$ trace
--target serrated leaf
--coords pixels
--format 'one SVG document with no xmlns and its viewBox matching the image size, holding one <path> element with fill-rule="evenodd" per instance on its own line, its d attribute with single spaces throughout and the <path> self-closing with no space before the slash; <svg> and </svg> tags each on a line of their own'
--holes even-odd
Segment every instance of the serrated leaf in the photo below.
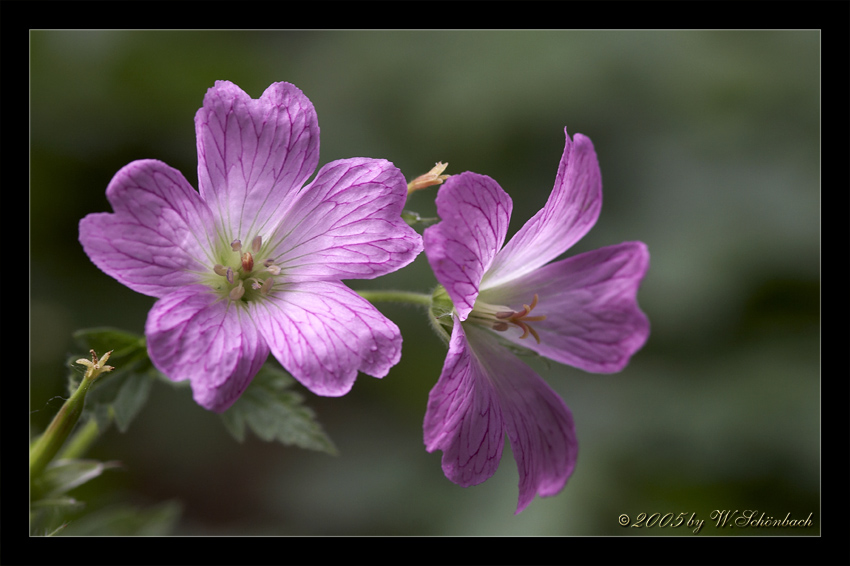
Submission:
<svg viewBox="0 0 850 566">
<path fill-rule="evenodd" d="M 312 410 L 302 404 L 302 395 L 288 390 L 295 382 L 293 378 L 281 370 L 266 364 L 255 377 L 250 385 L 233 406 L 221 415 L 224 425 L 239 442 L 244 440 L 246 427 L 250 428 L 258 437 L 266 441 L 277 441 L 287 445 L 295 445 L 302 448 L 326 452 L 335 455 L 337 451 L 331 440 L 323 431 Z"/>
</svg>

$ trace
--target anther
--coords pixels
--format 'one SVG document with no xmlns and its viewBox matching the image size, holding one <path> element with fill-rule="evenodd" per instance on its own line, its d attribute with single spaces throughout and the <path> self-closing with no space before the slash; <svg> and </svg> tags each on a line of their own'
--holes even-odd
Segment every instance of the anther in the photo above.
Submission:
<svg viewBox="0 0 850 566">
<path fill-rule="evenodd" d="M 234 301 L 241 299 L 245 292 L 245 289 L 242 281 L 239 281 L 238 286 L 234 287 L 229 293 L 229 298 Z"/>
<path fill-rule="evenodd" d="M 232 251 L 236 252 L 241 251 L 242 243 L 241 245 L 241 240 L 237 239 L 232 241 L 231 245 Z"/>
<path fill-rule="evenodd" d="M 220 264 L 216 264 L 213 268 L 214 271 L 217 275 L 222 276 L 226 276 L 227 272 L 226 268 L 222 265 Z"/>
<path fill-rule="evenodd" d="M 546 315 L 542 315 L 528 316 L 538 303 L 538 295 L 534 294 L 533 299 L 530 305 L 524 304 L 522 310 L 517 312 L 507 311 L 500 311 L 493 314 L 497 320 L 492 327 L 495 331 L 506 331 L 510 324 L 515 325 L 522 330 L 522 335 L 518 338 L 525 339 L 531 334 L 539 345 L 540 339 L 539 335 L 529 323 L 542 321 L 546 319 Z"/>
<path fill-rule="evenodd" d="M 246 252 L 242 254 L 242 267 L 244 272 L 247 273 L 252 271 L 254 263 L 252 254 L 250 252 Z"/>
<path fill-rule="evenodd" d="M 267 268 L 266 270 L 274 275 L 279 275 L 281 271 L 280 267 L 274 264 L 274 260 L 271 258 L 267 258 L 269 259 L 264 260 L 263 265 Z"/>
<path fill-rule="evenodd" d="M 226 279 L 231 286 L 234 282 L 234 275 L 233 270 L 231 267 L 227 267 L 225 274 Z"/>
<path fill-rule="evenodd" d="M 256 253 L 260 251 L 262 244 L 262 240 L 261 236 L 257 235 L 252 241 L 251 246 L 253 252 Z"/>
<path fill-rule="evenodd" d="M 274 283 L 273 278 L 269 277 L 270 278 L 267 278 L 263 284 L 261 290 L 260 288 L 260 292 L 263 296 L 267 295 Z"/>
</svg>

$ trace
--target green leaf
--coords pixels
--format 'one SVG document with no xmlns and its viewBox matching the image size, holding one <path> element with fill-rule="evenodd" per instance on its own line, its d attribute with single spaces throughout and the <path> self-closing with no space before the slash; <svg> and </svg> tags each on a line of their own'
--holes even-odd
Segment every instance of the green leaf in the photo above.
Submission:
<svg viewBox="0 0 850 566">
<path fill-rule="evenodd" d="M 66 459 L 60 459 L 51 463 L 39 477 L 36 481 L 38 486 L 33 491 L 42 494 L 44 498 L 56 498 L 81 485 L 101 475 L 105 470 L 120 467 L 118 462 L 102 462 L 94 460 Z"/>
<path fill-rule="evenodd" d="M 159 372 L 154 368 L 147 354 L 145 337 L 139 335 L 111 328 L 96 328 L 77 331 L 74 336 L 82 349 L 92 349 L 100 355 L 113 349 L 109 362 L 116 369 L 98 379 L 88 396 L 85 413 L 93 416 L 97 420 L 99 431 L 104 432 L 113 419 L 121 432 L 126 432 L 130 424 L 147 401 L 153 381 L 159 376 Z M 73 360 L 84 356 L 75 356 Z"/>
<path fill-rule="evenodd" d="M 99 354 L 112 350 L 114 351 L 112 358 L 113 362 L 116 358 L 131 355 L 140 349 L 145 351 L 145 338 L 140 335 L 108 327 L 84 329 L 75 332 L 73 336 L 82 347 L 89 349 L 93 349 Z"/>
<path fill-rule="evenodd" d="M 66 526 L 61 531 L 52 533 L 61 536 L 165 536 L 171 534 L 182 512 L 181 504 L 173 501 L 169 501 L 152 507 L 142 509 L 126 506 L 104 508 L 87 514 L 77 519 L 69 520 Z"/>
<path fill-rule="evenodd" d="M 336 455 L 337 449 L 316 420 L 312 410 L 302 405 L 302 395 L 288 390 L 296 381 L 282 370 L 266 364 L 255 377 L 247 389 L 231 408 L 220 415 L 225 426 L 238 441 L 243 442 L 247 425 L 257 436 L 266 441 L 277 441 L 287 445 L 295 445 L 302 448 L 326 452 Z"/>
<path fill-rule="evenodd" d="M 67 496 L 47 499 L 40 499 L 31 503 L 31 509 L 54 508 L 81 509 L 84 505 L 84 503 Z"/>
</svg>

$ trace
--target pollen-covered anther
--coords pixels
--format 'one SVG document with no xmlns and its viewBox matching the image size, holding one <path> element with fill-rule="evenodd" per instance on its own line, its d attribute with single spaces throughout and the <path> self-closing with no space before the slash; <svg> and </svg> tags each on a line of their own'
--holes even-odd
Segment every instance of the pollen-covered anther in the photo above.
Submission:
<svg viewBox="0 0 850 566">
<path fill-rule="evenodd" d="M 241 255 L 242 266 L 243 272 L 248 273 L 253 270 L 254 262 L 252 254 L 250 252 L 246 252 Z"/>
</svg>

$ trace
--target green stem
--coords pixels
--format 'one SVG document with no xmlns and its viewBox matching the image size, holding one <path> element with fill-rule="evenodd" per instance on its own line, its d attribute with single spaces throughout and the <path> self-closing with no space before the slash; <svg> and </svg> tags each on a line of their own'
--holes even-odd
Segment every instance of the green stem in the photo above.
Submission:
<svg viewBox="0 0 850 566">
<path fill-rule="evenodd" d="M 412 304 L 426 307 L 430 307 L 431 303 L 431 295 L 429 294 L 401 291 L 375 291 L 361 290 L 356 292 L 364 298 L 372 303 L 379 302 L 391 302 Z"/>
<path fill-rule="evenodd" d="M 101 372 L 112 371 L 113 367 L 104 365 L 112 352 L 107 352 L 99 364 L 94 350 L 91 350 L 92 362 L 85 360 L 78 360 L 77 363 L 87 366 L 87 370 L 79 385 L 72 395 L 67 399 L 46 430 L 30 447 L 30 477 L 31 481 L 39 476 L 60 450 L 77 423 L 84 407 L 86 394 Z"/>
<path fill-rule="evenodd" d="M 93 380 L 84 378 L 78 388 L 64 404 L 44 433 L 35 441 L 30 450 L 30 479 L 37 478 L 58 452 L 77 423 L 83 409 L 86 394 Z"/>
<path fill-rule="evenodd" d="M 59 456 L 60 459 L 71 459 L 80 458 L 85 455 L 89 448 L 99 436 L 99 429 L 95 418 L 90 418 L 85 424 L 80 426 L 79 428 L 69 440 Z"/>
</svg>

